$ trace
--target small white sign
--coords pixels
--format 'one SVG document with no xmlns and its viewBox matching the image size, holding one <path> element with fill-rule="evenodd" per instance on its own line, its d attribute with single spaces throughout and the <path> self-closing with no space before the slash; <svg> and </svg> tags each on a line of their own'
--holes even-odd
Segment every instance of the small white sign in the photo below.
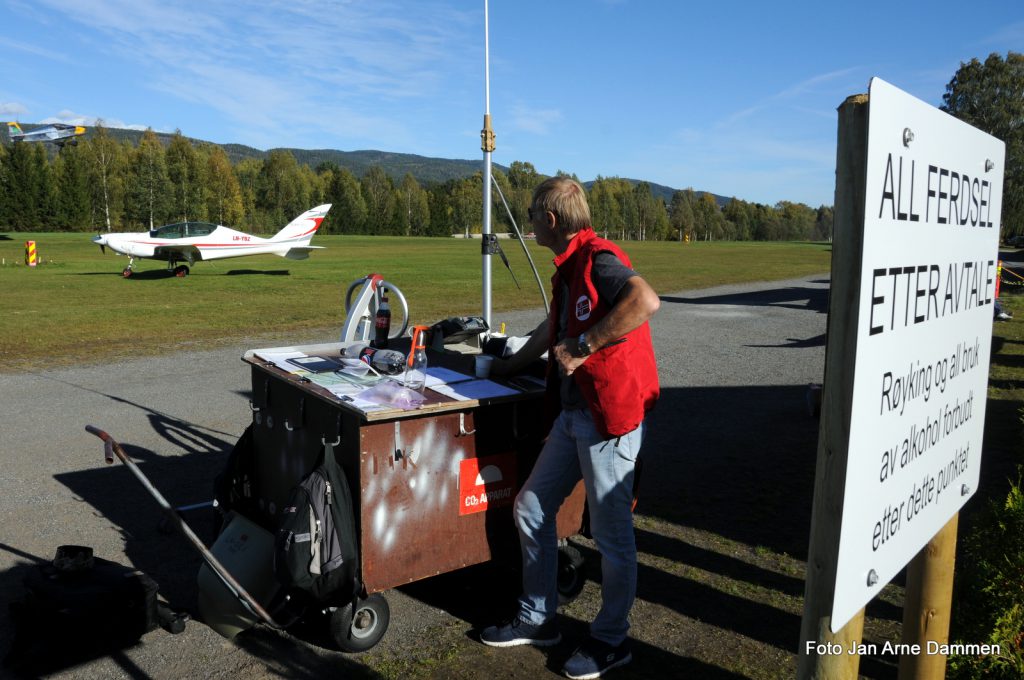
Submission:
<svg viewBox="0 0 1024 680">
<path fill-rule="evenodd" d="M 1005 144 L 874 77 L 870 85 L 865 213 L 855 372 L 840 545 L 831 624 L 836 633 L 905 566 L 978 489 L 996 284 Z"/>
</svg>

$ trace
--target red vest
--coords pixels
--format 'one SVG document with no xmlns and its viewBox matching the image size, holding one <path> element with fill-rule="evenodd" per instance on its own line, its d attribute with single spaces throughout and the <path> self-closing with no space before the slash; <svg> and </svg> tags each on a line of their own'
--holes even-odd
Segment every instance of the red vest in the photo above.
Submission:
<svg viewBox="0 0 1024 680">
<path fill-rule="evenodd" d="M 587 403 L 598 431 L 607 438 L 621 436 L 637 428 L 659 397 L 659 383 L 649 324 L 646 322 L 625 336 L 626 342 L 596 350 L 573 373 L 573 377 Z M 555 258 L 556 272 L 552 278 L 553 301 L 551 306 L 549 324 L 550 333 L 549 346 L 555 346 L 559 324 L 559 311 L 562 307 L 563 283 L 567 284 L 569 296 L 566 337 L 574 340 L 606 315 L 610 309 L 600 298 L 591 277 L 594 258 L 599 252 L 606 251 L 616 255 L 628 268 L 632 265 L 624 252 L 612 242 L 598 237 L 592 229 L 584 229 L 573 238 L 565 252 Z M 549 377 L 557 370 L 553 357 L 549 354 Z"/>
</svg>

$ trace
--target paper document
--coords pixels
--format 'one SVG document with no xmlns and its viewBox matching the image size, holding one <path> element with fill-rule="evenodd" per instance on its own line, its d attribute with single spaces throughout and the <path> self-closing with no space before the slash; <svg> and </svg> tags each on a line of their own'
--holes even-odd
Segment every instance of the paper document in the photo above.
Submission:
<svg viewBox="0 0 1024 680">
<path fill-rule="evenodd" d="M 337 397 L 348 396 L 352 396 L 357 394 L 365 389 L 365 386 L 357 385 L 345 382 L 341 382 L 330 385 L 320 385 Z"/>
<path fill-rule="evenodd" d="M 318 385 L 329 389 L 334 386 L 345 385 L 353 386 L 358 390 L 364 389 L 375 384 L 382 379 L 371 374 L 360 376 L 353 375 L 344 371 L 334 371 L 336 372 L 311 374 L 307 376 L 310 381 Z"/>
<path fill-rule="evenodd" d="M 498 397 L 516 395 L 519 391 L 486 379 L 475 379 L 451 385 L 441 384 L 430 388 L 436 392 L 457 400 L 475 400 Z"/>
<path fill-rule="evenodd" d="M 382 380 L 374 376 L 364 377 L 353 376 L 343 372 L 312 374 L 307 376 L 311 382 L 324 388 L 341 401 L 354 407 L 364 412 L 383 410 L 390 407 L 369 400 L 361 399 L 357 396 L 370 386 Z"/>
<path fill-rule="evenodd" d="M 340 397 L 346 403 L 366 413 L 383 410 L 390 410 L 396 407 L 360 398 L 356 396 L 353 397 L 346 395 Z"/>
<path fill-rule="evenodd" d="M 287 361 L 290 359 L 305 357 L 305 353 L 298 351 L 276 352 L 259 351 L 253 355 L 265 361 L 273 364 L 280 369 L 290 373 L 298 373 L 305 372 Z"/>
<path fill-rule="evenodd" d="M 429 388 L 436 384 L 452 384 L 472 380 L 473 376 L 458 372 L 450 369 L 439 367 L 428 367 L 426 384 Z"/>
<path fill-rule="evenodd" d="M 409 370 L 392 377 L 403 384 L 418 384 L 423 381 L 427 388 L 434 388 L 440 385 L 457 383 L 472 380 L 471 376 L 452 370 L 440 367 L 428 367 L 426 373 L 425 383 L 422 371 L 416 370 Z"/>
</svg>

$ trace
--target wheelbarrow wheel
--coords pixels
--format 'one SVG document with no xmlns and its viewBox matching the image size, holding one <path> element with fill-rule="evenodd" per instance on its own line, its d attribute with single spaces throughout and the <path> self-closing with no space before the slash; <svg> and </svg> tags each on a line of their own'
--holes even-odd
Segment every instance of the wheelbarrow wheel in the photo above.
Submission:
<svg viewBox="0 0 1024 680">
<path fill-rule="evenodd" d="M 386 600 L 381 594 L 372 594 L 368 598 L 337 608 L 330 613 L 329 626 L 331 636 L 342 651 L 356 653 L 368 650 L 377 644 L 382 638 L 388 627 L 390 619 L 390 611 Z"/>
<path fill-rule="evenodd" d="M 566 604 L 576 599 L 582 591 L 585 584 L 585 559 L 577 548 L 570 543 L 566 542 L 558 547 L 558 562 L 557 585 L 560 604 Z"/>
</svg>

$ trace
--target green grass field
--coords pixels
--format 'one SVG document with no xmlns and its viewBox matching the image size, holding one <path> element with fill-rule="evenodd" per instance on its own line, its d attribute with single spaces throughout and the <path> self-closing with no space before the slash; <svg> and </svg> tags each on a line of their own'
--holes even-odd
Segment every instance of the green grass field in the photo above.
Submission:
<svg viewBox="0 0 1024 680">
<path fill-rule="evenodd" d="M 167 275 L 165 262 L 138 260 L 131 280 L 120 277 L 128 258 L 108 252 L 103 255 L 84 233 L 0 233 L 0 366 L 5 370 L 100 361 L 129 354 L 160 353 L 183 347 L 205 347 L 265 333 L 295 333 L 341 326 L 344 319 L 344 296 L 351 281 L 376 271 L 400 288 L 410 304 L 413 323 L 431 323 L 452 315 L 481 314 L 481 248 L 479 240 L 340 236 L 317 236 L 313 244 L 327 247 L 300 263 L 269 255 L 197 263 L 183 280 Z M 786 279 L 830 270 L 831 246 L 823 243 L 726 243 L 628 242 L 623 245 L 637 269 L 660 294 L 737 282 Z M 541 306 L 540 292 L 519 243 L 502 240 L 502 244 L 521 287 L 519 291 L 498 257 L 493 258 L 493 320 L 497 325 L 502 311 Z M 546 291 L 553 270 L 550 251 L 530 243 L 531 253 Z M 32 268 L 23 265 L 26 240 L 34 240 L 43 265 Z"/>
</svg>

